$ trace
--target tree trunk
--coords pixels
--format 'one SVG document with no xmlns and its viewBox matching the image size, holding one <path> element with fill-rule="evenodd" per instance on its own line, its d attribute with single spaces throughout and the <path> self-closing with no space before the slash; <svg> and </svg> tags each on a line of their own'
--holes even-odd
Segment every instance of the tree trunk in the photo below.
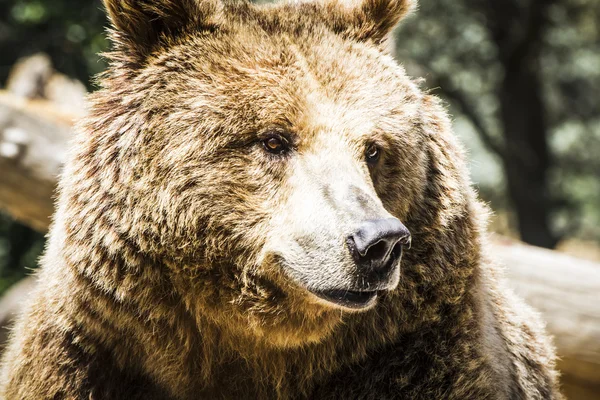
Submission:
<svg viewBox="0 0 600 400">
<path fill-rule="evenodd" d="M 505 77 L 500 90 L 501 115 L 504 127 L 505 150 L 502 156 L 509 192 L 516 214 L 521 239 L 525 242 L 539 247 L 554 248 L 558 241 L 550 226 L 550 217 L 553 205 L 548 188 L 548 171 L 551 165 L 547 141 L 547 133 L 539 74 L 536 70 L 537 61 L 533 55 L 518 59 L 513 55 L 505 65 Z"/>
<path fill-rule="evenodd" d="M 550 217 L 555 203 L 550 197 L 548 187 L 548 171 L 551 166 L 551 159 L 547 141 L 548 129 L 546 124 L 545 109 L 542 94 L 539 56 L 543 35 L 547 22 L 546 14 L 553 0 L 524 0 L 480 1 L 476 0 L 470 3 L 475 9 L 480 10 L 485 17 L 490 34 L 497 47 L 499 60 L 504 70 L 504 75 L 498 91 L 498 98 L 500 102 L 500 117 L 503 127 L 504 144 L 499 154 L 502 159 L 507 181 L 510 198 L 513 204 L 521 237 L 524 242 L 541 247 L 554 248 L 558 241 L 550 226 Z"/>
</svg>

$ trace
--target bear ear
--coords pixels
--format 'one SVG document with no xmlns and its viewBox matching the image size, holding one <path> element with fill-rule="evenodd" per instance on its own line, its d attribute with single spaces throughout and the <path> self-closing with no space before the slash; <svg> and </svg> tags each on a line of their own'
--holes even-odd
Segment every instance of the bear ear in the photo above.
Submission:
<svg viewBox="0 0 600 400">
<path fill-rule="evenodd" d="M 371 40 L 378 44 L 384 41 L 399 22 L 404 17 L 416 8 L 417 0 L 322 0 L 325 7 L 325 15 L 328 19 L 334 31 L 338 32 L 361 41 Z"/>
<path fill-rule="evenodd" d="M 118 50 L 126 52 L 144 59 L 159 43 L 175 38 L 193 30 L 214 30 L 218 25 L 218 16 L 222 8 L 219 0 L 103 0 L 108 15 L 112 25 L 111 37 Z"/>
</svg>

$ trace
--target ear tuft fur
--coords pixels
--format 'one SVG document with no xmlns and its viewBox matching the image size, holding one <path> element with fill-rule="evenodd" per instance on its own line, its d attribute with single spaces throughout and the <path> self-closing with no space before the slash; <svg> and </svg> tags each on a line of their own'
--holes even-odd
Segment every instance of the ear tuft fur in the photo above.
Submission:
<svg viewBox="0 0 600 400">
<path fill-rule="evenodd" d="M 343 0 L 324 0 L 327 14 L 333 16 L 333 26 L 335 30 L 361 41 L 371 40 L 377 43 L 383 42 L 388 36 L 399 21 L 416 8 L 416 0 L 359 0 L 355 1 Z"/>
<path fill-rule="evenodd" d="M 137 57 L 144 58 L 153 50 L 156 45 L 162 41 L 174 38 L 190 30 L 213 30 L 218 24 L 217 17 L 221 9 L 220 0 L 103 0 L 113 28 L 111 37 L 118 50 L 126 52 Z"/>
</svg>

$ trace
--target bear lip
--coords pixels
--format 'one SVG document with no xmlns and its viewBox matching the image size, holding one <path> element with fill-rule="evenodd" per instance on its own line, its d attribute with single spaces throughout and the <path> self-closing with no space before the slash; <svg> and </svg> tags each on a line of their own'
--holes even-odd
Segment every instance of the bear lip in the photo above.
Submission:
<svg viewBox="0 0 600 400">
<path fill-rule="evenodd" d="M 312 291 L 316 296 L 326 301 L 348 309 L 357 310 L 369 308 L 374 305 L 378 296 L 378 291 L 356 291 L 350 290 L 330 289 L 332 290 Z"/>
</svg>

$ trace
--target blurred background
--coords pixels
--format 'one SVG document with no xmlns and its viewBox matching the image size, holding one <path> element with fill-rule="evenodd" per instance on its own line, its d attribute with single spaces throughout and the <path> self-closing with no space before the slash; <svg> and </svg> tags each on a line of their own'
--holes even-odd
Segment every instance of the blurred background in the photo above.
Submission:
<svg viewBox="0 0 600 400">
<path fill-rule="evenodd" d="M 421 0 L 418 12 L 405 20 L 395 34 L 394 54 L 410 75 L 424 78 L 423 86 L 445 99 L 454 118 L 455 129 L 468 150 L 472 178 L 482 197 L 495 210 L 490 229 L 502 235 L 534 246 L 556 250 L 529 261 L 531 268 L 543 268 L 562 259 L 553 274 L 558 282 L 572 274 L 579 277 L 571 287 L 546 295 L 566 302 L 565 291 L 591 292 L 588 297 L 574 297 L 572 308 L 585 309 L 583 318 L 596 318 L 593 325 L 567 327 L 577 331 L 593 330 L 578 346 L 588 348 L 586 362 L 600 363 L 598 352 L 589 350 L 588 339 L 597 350 L 600 342 L 600 291 L 597 263 L 600 259 L 600 106 L 597 101 L 600 91 L 600 0 Z M 61 93 L 52 92 L 47 86 L 51 76 L 62 76 L 69 94 L 95 90 L 93 77 L 105 68 L 105 63 L 98 54 L 108 49 L 105 33 L 106 22 L 100 0 L 0 0 L 0 89 L 29 99 L 64 100 Z M 44 244 L 45 223 L 21 217 L 14 207 L 4 207 L 0 196 L 0 294 L 35 268 Z M 576 383 L 570 389 L 570 398 L 600 398 L 600 369 L 593 369 L 580 376 L 574 373 Z M 7 164 L 0 163 L 0 193 L 10 190 Z M 10 155 L 10 147 L 0 147 L 0 159 L 5 149 Z M 545 304 L 533 304 L 542 309 L 553 308 Z M 80 105 L 75 104 L 73 114 L 78 115 Z M 22 61 L 33 54 L 36 61 Z M 568 253 L 572 258 L 559 258 Z"/>
</svg>

